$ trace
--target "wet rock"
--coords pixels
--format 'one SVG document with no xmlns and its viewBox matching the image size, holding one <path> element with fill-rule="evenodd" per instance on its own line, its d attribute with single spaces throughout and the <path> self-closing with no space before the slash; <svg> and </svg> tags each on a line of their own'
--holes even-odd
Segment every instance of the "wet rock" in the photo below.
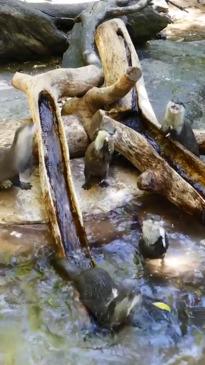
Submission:
<svg viewBox="0 0 205 365">
<path fill-rule="evenodd" d="M 8 62 L 8 60 L 17 60 L 19 61 L 38 58 L 41 56 L 49 56 L 62 54 L 68 46 L 67 38 L 64 33 L 60 32 L 54 24 L 50 17 L 37 10 L 31 8 L 23 2 L 16 0 L 0 0 L 0 58 L 1 62 Z"/>
<path fill-rule="evenodd" d="M 126 24 L 131 37 L 134 44 L 139 44 L 144 43 L 148 40 L 156 38 L 156 35 L 166 27 L 171 21 L 167 14 L 155 12 L 152 8 L 148 7 L 149 8 L 146 8 L 141 12 L 133 14 L 128 16 Z"/>
</svg>

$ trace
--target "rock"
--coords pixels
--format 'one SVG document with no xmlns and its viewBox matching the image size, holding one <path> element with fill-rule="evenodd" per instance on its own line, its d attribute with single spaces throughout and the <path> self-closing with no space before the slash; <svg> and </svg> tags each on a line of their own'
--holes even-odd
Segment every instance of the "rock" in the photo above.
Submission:
<svg viewBox="0 0 205 365">
<path fill-rule="evenodd" d="M 156 38 L 157 34 L 168 25 L 172 21 L 166 13 L 165 7 L 162 13 L 157 12 L 153 8 L 147 7 L 141 12 L 137 12 L 134 14 L 127 16 L 127 20 L 126 25 L 128 29 L 130 35 L 134 44 L 144 43 L 148 40 Z M 156 4 L 156 9 L 159 8 L 159 4 Z M 160 9 L 162 9 L 161 5 Z"/>
<path fill-rule="evenodd" d="M 25 60 L 38 58 L 42 56 L 60 55 L 65 51 L 68 46 L 66 35 L 58 30 L 50 17 L 40 11 L 31 8 L 20 1 L 16 0 L 0 0 L 0 58 L 1 62 L 8 62 L 8 60 L 17 61 L 25 61 Z"/>
</svg>

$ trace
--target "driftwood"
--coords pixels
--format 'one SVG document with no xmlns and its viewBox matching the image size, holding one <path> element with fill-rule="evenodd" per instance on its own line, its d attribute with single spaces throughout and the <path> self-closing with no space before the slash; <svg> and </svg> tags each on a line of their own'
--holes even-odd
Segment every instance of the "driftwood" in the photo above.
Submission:
<svg viewBox="0 0 205 365">
<path fill-rule="evenodd" d="M 200 152 L 203 154 L 205 154 L 205 130 L 194 130 L 194 133 L 198 144 L 200 149 Z"/>
<path fill-rule="evenodd" d="M 94 37 L 97 26 L 105 20 L 111 18 L 121 16 L 140 11 L 146 7 L 151 4 L 151 0 L 140 0 L 135 4 L 128 0 L 121 0 L 120 2 L 117 0 L 103 0 L 98 2 L 95 2 L 88 6 L 75 20 L 77 22 L 81 22 L 82 26 L 82 51 L 83 59 L 85 64 L 99 64 L 99 60 L 95 51 L 94 46 Z"/>
<path fill-rule="evenodd" d="M 204 181 L 200 174 L 203 168 L 203 163 L 189 153 L 176 143 L 171 141 L 172 146 L 167 148 L 167 153 L 172 151 L 173 146 L 176 146 L 173 150 L 175 155 L 176 163 L 180 163 L 180 167 L 185 169 L 182 175 L 188 172 L 190 181 L 188 182 L 177 172 L 164 160 L 152 146 L 149 139 L 137 132 L 119 123 L 97 110 L 103 107 L 109 108 L 117 99 L 122 97 L 123 93 L 115 92 L 124 89 L 125 81 L 128 82 L 129 74 L 141 69 L 138 58 L 129 36 L 123 23 L 119 20 L 113 20 L 104 23 L 98 27 L 96 35 L 96 42 L 104 70 L 106 84 L 112 84 L 111 86 L 102 88 L 99 90 L 95 88 L 90 90 L 81 98 L 74 98 L 65 103 L 63 109 L 63 113 L 68 114 L 78 114 L 82 120 L 87 133 L 92 140 L 96 128 L 101 124 L 113 123 L 117 131 L 115 142 L 116 149 L 128 159 L 136 167 L 143 173 L 139 179 L 138 183 L 140 188 L 162 194 L 170 201 L 185 211 L 204 219 L 205 199 L 193 186 L 197 181 L 201 184 L 203 189 Z M 160 127 L 159 126 L 147 96 L 142 77 L 138 77 L 135 91 L 133 91 L 131 97 L 121 101 L 120 105 L 116 104 L 107 114 L 120 119 L 121 107 L 124 101 L 125 110 L 130 108 L 130 112 L 136 117 L 154 128 Z M 161 134 L 161 141 L 158 141 L 159 145 L 165 144 L 165 137 Z M 192 161 L 190 168 L 188 162 L 190 155 L 191 155 Z M 129 68 L 125 75 L 125 71 L 130 64 L 136 68 Z M 123 58 L 123 54 L 127 56 Z"/>
<path fill-rule="evenodd" d="M 84 35 L 85 27 L 75 23 L 76 18 L 80 19 L 82 12 L 87 11 L 89 16 L 85 23 L 90 22 L 90 26 L 86 30 L 91 36 L 90 40 L 88 34 L 87 43 L 94 44 L 94 23 L 99 24 L 98 20 L 102 20 L 104 16 L 109 18 L 111 15 L 111 11 L 105 11 L 104 7 L 112 8 L 112 16 L 118 16 L 126 14 L 132 10 L 133 16 L 128 15 L 129 28 L 134 38 L 137 26 L 137 33 L 143 42 L 152 38 L 171 22 L 167 15 L 161 12 L 162 6 L 154 6 L 147 9 L 143 8 L 140 12 L 133 11 L 135 6 L 138 9 L 138 5 L 132 5 L 129 11 L 129 0 L 120 0 L 122 6 L 118 7 L 119 1 L 112 1 L 114 6 L 110 6 L 110 2 L 105 1 L 106 5 L 103 6 L 104 1 L 99 1 L 97 7 L 99 12 L 95 10 L 91 17 L 88 11 L 92 6 L 92 2 L 75 4 L 50 4 L 49 2 L 37 3 L 29 3 L 18 0 L 0 0 L 0 62 L 17 61 L 25 61 L 31 59 L 38 59 L 41 57 L 60 56 L 66 51 L 71 41 L 71 51 L 68 51 L 70 56 L 66 61 L 66 67 L 72 67 L 69 63 L 69 58 L 74 57 L 73 53 L 77 52 L 77 47 L 79 48 L 80 42 Z M 77 45 L 75 43 L 75 35 L 77 27 L 78 38 Z M 72 66 L 77 67 L 83 65 L 83 63 L 79 65 L 79 60 Z M 85 19 L 86 14 L 81 17 Z M 83 54 L 86 49 L 82 49 Z M 96 7 L 96 3 L 94 3 L 94 8 Z M 68 37 L 68 31 L 71 31 Z M 147 0 L 139 0 L 142 2 Z M 75 29 L 73 33 L 73 25 Z M 83 43 L 87 47 L 84 41 Z"/>
<path fill-rule="evenodd" d="M 144 128 L 150 132 L 152 126 L 154 131 L 159 126 L 148 99 L 145 88 L 138 58 L 130 38 L 122 21 L 112 20 L 101 25 L 98 29 L 96 36 L 96 42 L 104 69 L 106 87 L 92 87 L 91 82 L 79 93 L 79 85 L 75 88 L 75 77 L 73 80 L 72 89 L 69 90 L 68 80 L 63 77 L 64 70 L 60 70 L 62 78 L 55 73 L 54 83 L 52 80 L 52 74 L 41 75 L 39 79 L 31 78 L 21 74 L 14 75 L 13 84 L 28 94 L 33 118 L 39 127 L 38 133 L 40 162 L 42 179 L 42 187 L 45 193 L 49 193 L 49 204 L 52 209 L 51 220 L 56 241 L 60 240 L 61 246 L 65 247 L 58 225 L 58 213 L 52 204 L 51 187 L 48 180 L 48 171 L 49 163 L 46 167 L 44 151 L 41 149 L 50 138 L 46 138 L 47 129 L 41 132 L 40 125 L 43 130 L 42 105 L 46 104 L 52 120 L 59 134 L 61 149 L 64 174 L 67 169 L 68 176 L 69 196 L 74 197 L 75 206 L 81 228 L 83 228 L 82 218 L 75 199 L 75 192 L 73 187 L 68 155 L 62 121 L 57 103 L 57 99 L 63 95 L 74 96 L 65 102 L 62 110 L 64 114 L 75 114 L 79 116 L 91 140 L 98 125 L 113 123 L 117 131 L 115 143 L 117 151 L 121 153 L 136 167 L 142 172 L 138 182 L 139 186 L 144 189 L 162 194 L 173 203 L 185 211 L 204 219 L 204 213 L 205 203 L 204 199 L 192 185 L 193 181 L 188 182 L 167 163 L 152 146 L 148 137 L 114 120 L 113 116 L 120 120 L 124 118 L 124 124 L 128 114 L 146 123 Z M 189 156 L 187 152 L 182 150 L 180 155 L 176 147 L 175 153 L 182 166 L 189 166 L 184 163 Z M 93 66 L 94 78 L 93 85 L 100 84 L 102 76 L 100 70 Z M 196 160 L 193 170 L 190 170 L 191 176 L 197 173 L 197 169 L 199 165 Z M 123 97 L 133 88 L 133 92 L 123 101 Z M 159 145 L 164 144 L 163 134 Z M 98 109 L 102 108 L 108 109 L 106 113 Z M 117 35 L 113 43 L 113 32 Z M 54 193 L 58 190 L 55 184 L 53 191 Z M 69 70 L 71 76 L 73 70 Z M 61 88 L 62 80 L 65 80 Z M 55 141 L 59 140 L 55 135 Z M 78 238 L 80 234 L 77 228 Z M 64 188 L 63 194 L 67 193 Z M 80 246 L 76 243 L 75 248 Z M 40 117 L 38 107 L 41 111 Z M 47 92 L 42 93 L 42 89 Z M 81 69 L 76 71 L 80 73 Z M 106 34 L 106 42 L 104 37 Z"/>
<path fill-rule="evenodd" d="M 32 77 L 24 74 L 16 73 L 12 81 L 13 85 L 23 91 L 27 94 L 32 117 L 37 125 L 37 138 L 38 144 L 41 184 L 46 208 L 57 247 L 58 255 L 63 256 L 68 252 L 71 254 L 73 250 L 79 249 L 83 245 L 88 251 L 88 246 L 83 223 L 81 212 L 79 208 L 73 184 L 69 160 L 69 153 L 60 111 L 57 100 L 61 96 L 67 96 L 80 95 L 93 86 L 102 82 L 102 72 L 94 66 L 88 66 L 79 70 L 61 69 L 47 72 L 46 74 Z"/>
<path fill-rule="evenodd" d="M 86 9 L 83 4 L 77 4 L 82 6 L 82 11 L 76 15 L 75 22 L 76 22 L 69 35 L 69 47 L 63 56 L 63 67 L 79 67 L 85 64 L 99 64 L 99 60 L 94 45 L 94 36 L 97 26 L 104 21 L 113 17 L 122 17 L 129 29 L 129 31 L 133 40 L 136 44 L 145 43 L 147 40 L 155 38 L 158 33 L 168 25 L 171 21 L 167 14 L 168 10 L 166 2 L 162 0 L 153 1 L 152 6 L 146 6 L 151 2 L 148 0 L 141 0 L 137 2 L 133 2 L 132 0 L 103 0 L 87 4 Z M 69 12 L 71 5 L 67 4 L 62 6 L 62 10 L 66 16 Z M 66 12 L 65 7 L 69 10 Z"/>
</svg>

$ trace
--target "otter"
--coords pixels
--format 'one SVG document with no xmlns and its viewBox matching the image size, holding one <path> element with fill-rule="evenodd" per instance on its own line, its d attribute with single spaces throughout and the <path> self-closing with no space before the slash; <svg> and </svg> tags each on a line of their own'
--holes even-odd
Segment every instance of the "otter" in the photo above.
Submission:
<svg viewBox="0 0 205 365">
<path fill-rule="evenodd" d="M 2 149 L 0 152 L 0 188 L 6 188 L 12 185 L 19 187 L 26 190 L 32 188 L 30 183 L 20 181 L 20 173 L 24 172 L 32 166 L 33 160 L 33 144 L 35 129 L 35 125 L 31 122 L 27 122 L 16 130 L 14 137 L 13 142 L 10 148 L 6 149 Z"/>
<path fill-rule="evenodd" d="M 114 130 L 112 134 L 107 130 L 99 129 L 97 133 L 95 140 L 89 145 L 85 153 L 85 166 L 84 170 L 85 182 L 82 187 L 87 190 L 91 188 L 96 181 L 102 187 L 108 187 L 107 179 L 109 170 L 109 166 L 114 149 L 114 143 L 113 138 Z"/>
<path fill-rule="evenodd" d="M 164 257 L 169 245 L 168 238 L 168 237 L 163 227 L 161 227 L 160 223 L 156 221 L 155 223 L 152 219 L 148 219 L 143 221 L 142 228 L 142 233 L 139 242 L 139 251 L 144 258 L 155 259 L 159 259 Z"/>
<path fill-rule="evenodd" d="M 164 118 L 161 128 L 163 131 L 167 133 L 166 136 L 170 136 L 173 140 L 176 140 L 182 144 L 186 148 L 191 152 L 197 156 L 199 156 L 199 148 L 194 134 L 190 124 L 184 119 L 185 113 L 185 108 L 183 103 L 179 102 L 169 101 L 166 107 Z"/>
<path fill-rule="evenodd" d="M 112 279 L 108 272 L 101 268 L 96 267 L 82 270 L 66 259 L 55 259 L 53 263 L 55 268 L 67 278 L 73 282 L 80 295 L 80 299 L 87 309 L 94 317 L 101 326 L 108 328 L 115 328 L 120 326 L 125 323 L 129 315 L 134 307 L 141 302 L 141 295 L 128 286 L 118 285 Z"/>
</svg>

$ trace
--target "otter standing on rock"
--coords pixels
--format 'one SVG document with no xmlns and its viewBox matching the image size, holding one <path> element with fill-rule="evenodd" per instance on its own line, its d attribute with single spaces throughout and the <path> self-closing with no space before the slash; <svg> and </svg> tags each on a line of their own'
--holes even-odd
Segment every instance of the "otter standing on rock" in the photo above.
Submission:
<svg viewBox="0 0 205 365">
<path fill-rule="evenodd" d="M 95 139 L 88 147 L 85 153 L 85 169 L 84 167 L 85 182 L 82 187 L 87 190 L 91 188 L 94 183 L 98 182 L 101 187 L 105 187 L 108 186 L 107 180 L 109 170 L 109 166 L 114 149 L 114 143 L 112 135 L 114 133 L 114 129 L 112 134 L 108 131 L 103 129 L 97 131 L 97 135 Z"/>
<path fill-rule="evenodd" d="M 142 255 L 144 258 L 155 259 L 159 259 L 164 257 L 169 245 L 168 238 L 166 233 L 163 227 L 161 227 L 160 223 L 156 221 L 155 222 L 150 219 L 148 219 L 143 221 L 142 228 L 142 234 L 139 241 L 139 250 Z"/>
<path fill-rule="evenodd" d="M 21 182 L 20 179 L 19 174 L 22 173 L 31 167 L 32 163 L 33 153 L 33 144 L 35 129 L 35 125 L 31 122 L 30 122 L 20 127 L 16 130 L 13 142 L 9 149 L 3 149 L 0 153 L 0 188 L 10 187 L 10 185 L 6 183 L 8 179 L 14 185 L 26 190 L 31 188 L 31 184 L 26 182 Z"/>
<path fill-rule="evenodd" d="M 183 104 L 178 102 L 169 101 L 166 107 L 164 119 L 162 123 L 162 127 L 161 127 L 164 132 L 168 132 L 167 135 L 168 136 L 170 135 L 172 139 L 176 140 L 182 144 L 186 148 L 190 151 L 197 156 L 199 156 L 199 148 L 195 136 L 191 127 L 189 123 L 184 119 L 185 113 L 185 108 Z"/>
<path fill-rule="evenodd" d="M 84 270 L 78 268 L 65 259 L 55 260 L 54 265 L 58 271 L 59 271 L 67 278 L 73 282 L 80 295 L 80 299 L 91 314 L 95 317 L 99 324 L 105 327 L 110 328 L 118 327 L 119 326 L 126 322 L 127 318 L 135 306 L 141 303 L 141 295 L 130 288 L 124 286 L 120 286 L 115 283 L 107 271 L 101 268 L 92 268 Z"/>
</svg>

